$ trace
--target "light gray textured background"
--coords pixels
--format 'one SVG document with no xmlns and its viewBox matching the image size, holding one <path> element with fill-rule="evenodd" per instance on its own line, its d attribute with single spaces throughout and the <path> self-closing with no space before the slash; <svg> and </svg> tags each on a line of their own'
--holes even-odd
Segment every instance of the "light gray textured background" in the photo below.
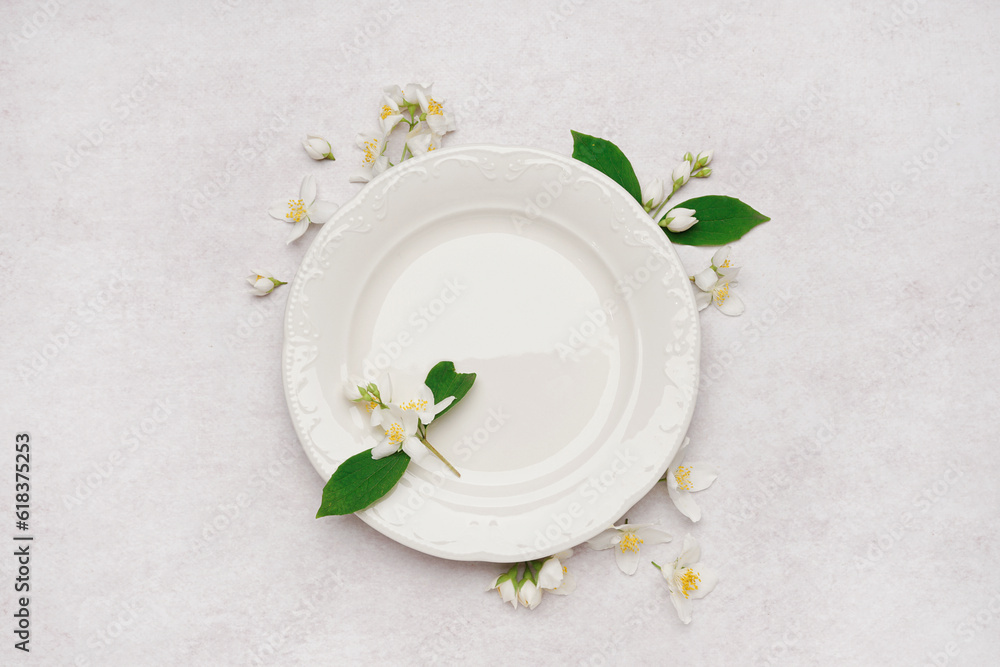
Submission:
<svg viewBox="0 0 1000 667">
<path fill-rule="evenodd" d="M 618 664 L 753 665 L 994 664 L 1000 651 L 1000 456 L 996 453 L 999 247 L 997 228 L 998 6 L 995 2 L 646 2 L 500 1 L 472 9 L 464 3 L 258 3 L 226 1 L 152 3 L 6 2 L 0 21 L 2 376 L 3 505 L 12 505 L 13 434 L 33 434 L 33 637 L 30 657 L 13 650 L 9 629 L 1 634 L 0 663 L 60 665 L 213 664 Z M 305 173 L 316 174 L 322 197 L 343 203 L 359 190 L 347 180 L 358 159 L 353 134 L 373 126 L 381 85 L 434 80 L 438 94 L 460 110 L 459 128 L 444 144 L 496 142 L 571 152 L 570 128 L 611 138 L 629 154 L 641 176 L 666 175 L 685 150 L 716 149 L 715 175 L 686 194 L 735 193 L 774 218 L 735 246 L 747 314 L 732 320 L 713 310 L 702 313 L 705 383 L 690 432 L 693 454 L 723 469 L 717 484 L 697 496 L 706 517 L 693 528 L 657 488 L 628 516 L 661 523 L 677 537 L 648 555 L 672 559 L 686 529 L 698 537 L 722 581 L 681 626 L 651 566 L 628 578 L 617 571 L 610 552 L 584 552 L 569 562 L 580 583 L 577 592 L 516 613 L 482 590 L 499 566 L 441 561 L 396 545 L 354 518 L 313 520 L 322 483 L 297 445 L 281 392 L 279 354 L 285 290 L 260 300 L 244 292 L 243 277 L 260 264 L 289 279 L 315 232 L 286 248 L 286 226 L 263 213 L 270 201 L 292 193 Z M 332 138 L 338 162 L 315 164 L 297 142 L 310 129 Z M 11 627 L 13 557 L 0 555 L 0 627 Z M 711 251 L 681 248 L 690 270 L 702 269 Z"/>
</svg>

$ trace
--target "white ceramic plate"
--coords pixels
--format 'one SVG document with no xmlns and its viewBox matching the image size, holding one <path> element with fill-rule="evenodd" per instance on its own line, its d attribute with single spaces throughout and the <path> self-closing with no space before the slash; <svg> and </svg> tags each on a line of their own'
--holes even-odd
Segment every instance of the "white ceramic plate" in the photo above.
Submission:
<svg viewBox="0 0 1000 667">
<path fill-rule="evenodd" d="M 325 482 L 343 460 L 377 443 L 366 416 L 343 396 L 344 380 L 390 366 L 421 377 L 438 361 L 452 360 L 460 372 L 477 372 L 477 382 L 463 402 L 429 427 L 428 439 L 462 472 L 457 479 L 431 454 L 412 462 L 395 490 L 358 516 L 388 537 L 422 552 L 450 559 L 513 562 L 544 556 L 583 542 L 609 526 L 649 491 L 663 474 L 688 428 L 697 392 L 699 349 L 698 318 L 687 275 L 666 237 L 625 190 L 604 175 L 574 159 L 534 149 L 491 146 L 464 146 L 436 151 L 393 168 L 371 182 L 320 230 L 292 283 L 285 319 L 283 374 L 289 410 L 304 450 Z"/>
</svg>

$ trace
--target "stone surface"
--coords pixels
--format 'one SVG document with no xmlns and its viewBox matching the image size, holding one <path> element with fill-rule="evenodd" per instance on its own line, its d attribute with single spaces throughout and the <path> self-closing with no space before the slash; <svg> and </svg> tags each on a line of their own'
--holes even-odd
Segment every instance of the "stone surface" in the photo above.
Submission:
<svg viewBox="0 0 1000 667">
<path fill-rule="evenodd" d="M 174 2 L 9 2 L 1 20 L 0 271 L 4 281 L 0 423 L 7 443 L 3 493 L 12 506 L 13 437 L 21 430 L 32 434 L 32 654 L 20 655 L 7 633 L 0 663 L 77 665 L 189 664 L 624 664 L 753 665 L 988 664 L 1000 651 L 1000 483 L 997 431 L 997 174 L 999 6 L 982 0 L 957 6 L 935 0 L 882 3 L 713 2 L 680 4 L 499 1 L 478 8 L 452 3 L 320 3 Z M 581 552 L 568 563 L 580 582 L 576 593 L 516 613 L 482 590 L 500 567 L 438 560 L 397 545 L 353 518 L 313 520 L 322 484 L 295 441 L 281 389 L 279 353 L 285 290 L 261 300 L 247 294 L 243 278 L 259 265 L 289 279 L 316 230 L 286 247 L 287 227 L 263 213 L 271 201 L 294 193 L 304 173 L 316 174 L 322 197 L 344 203 L 359 189 L 347 179 L 359 162 L 353 135 L 374 126 L 381 85 L 425 79 L 459 111 L 459 129 L 444 142 L 524 144 L 569 154 L 570 128 L 612 139 L 631 157 L 641 177 L 666 176 L 684 152 L 715 148 L 714 175 L 684 194 L 734 194 L 773 218 L 734 246 L 747 313 L 733 320 L 713 309 L 703 313 L 703 386 L 690 432 L 692 458 L 714 462 L 723 474 L 697 498 L 705 518 L 692 526 L 657 488 L 628 515 L 632 522 L 660 521 L 676 538 L 642 555 L 670 561 L 690 530 L 722 577 L 717 590 L 696 604 L 691 626 L 679 624 L 656 570 L 644 564 L 632 578 L 618 573 L 611 552 Z M 337 162 L 308 160 L 298 140 L 312 130 L 331 138 Z M 0 556 L 0 613 L 13 614 L 14 558 Z M 707 264 L 709 249 L 679 248 L 692 273 Z"/>
</svg>

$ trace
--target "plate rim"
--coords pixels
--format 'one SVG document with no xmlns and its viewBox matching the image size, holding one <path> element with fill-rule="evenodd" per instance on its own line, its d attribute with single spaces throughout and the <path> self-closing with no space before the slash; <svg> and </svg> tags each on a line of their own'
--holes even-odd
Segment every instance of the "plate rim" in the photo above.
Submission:
<svg viewBox="0 0 1000 667">
<path fill-rule="evenodd" d="M 524 152 L 583 170 L 618 193 L 639 216 L 662 242 L 678 266 L 686 272 L 674 245 L 627 190 L 608 175 L 578 159 L 545 149 L 521 145 L 474 143 L 438 149 L 408 160 L 379 174 L 353 195 L 316 234 L 303 254 L 290 285 L 282 317 L 281 375 L 287 410 L 297 439 L 311 465 L 323 481 L 323 476 L 305 443 L 292 406 L 290 369 L 287 360 L 290 347 L 288 321 L 292 309 L 297 302 L 293 298 L 296 284 L 303 279 L 303 266 L 316 248 L 326 243 L 326 238 L 335 232 L 337 221 L 358 205 L 369 190 L 392 178 L 397 178 L 405 172 L 454 154 L 470 151 L 483 151 L 497 155 Z M 532 560 L 569 548 L 577 547 L 611 526 L 652 491 L 682 445 L 692 421 L 699 396 L 701 356 L 701 326 L 693 291 L 687 290 L 684 298 L 693 313 L 693 383 L 689 405 L 679 424 L 679 437 L 667 456 L 664 470 L 622 501 L 611 524 L 584 531 L 569 544 L 537 553 L 525 552 L 520 556 L 521 561 Z M 422 553 L 448 560 L 466 562 L 513 562 L 509 559 L 482 552 L 470 553 L 450 552 L 427 542 L 420 542 L 369 516 L 366 509 L 353 514 L 382 535 L 402 545 Z"/>
</svg>

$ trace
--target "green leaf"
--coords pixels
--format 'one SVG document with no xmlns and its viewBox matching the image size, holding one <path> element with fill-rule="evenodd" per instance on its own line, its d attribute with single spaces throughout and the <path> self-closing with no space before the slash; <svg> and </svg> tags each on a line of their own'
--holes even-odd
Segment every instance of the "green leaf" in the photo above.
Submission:
<svg viewBox="0 0 1000 667">
<path fill-rule="evenodd" d="M 372 459 L 370 449 L 351 457 L 341 464 L 324 487 L 322 501 L 315 518 L 331 515 L 343 515 L 353 513 L 364 509 L 391 491 L 406 470 L 410 458 L 405 452 L 400 451 L 378 460 Z"/>
<path fill-rule="evenodd" d="M 705 196 L 688 200 L 676 206 L 695 210 L 695 216 L 699 221 L 686 231 L 677 233 L 662 228 L 672 242 L 685 245 L 698 246 L 722 246 L 737 240 L 756 226 L 771 219 L 736 198 L 725 196 Z M 666 213 L 661 220 L 667 218 Z"/>
<path fill-rule="evenodd" d="M 640 184 L 631 163 L 621 150 L 613 142 L 572 131 L 574 146 L 572 157 L 581 161 L 609 176 L 624 188 L 638 202 L 642 205 Z"/>
<path fill-rule="evenodd" d="M 453 395 L 456 399 L 435 418 L 438 418 L 452 408 L 468 393 L 476 379 L 476 373 L 463 374 L 456 372 L 453 362 L 443 361 L 433 367 L 428 374 L 425 383 L 433 392 L 435 404 Z"/>
</svg>

